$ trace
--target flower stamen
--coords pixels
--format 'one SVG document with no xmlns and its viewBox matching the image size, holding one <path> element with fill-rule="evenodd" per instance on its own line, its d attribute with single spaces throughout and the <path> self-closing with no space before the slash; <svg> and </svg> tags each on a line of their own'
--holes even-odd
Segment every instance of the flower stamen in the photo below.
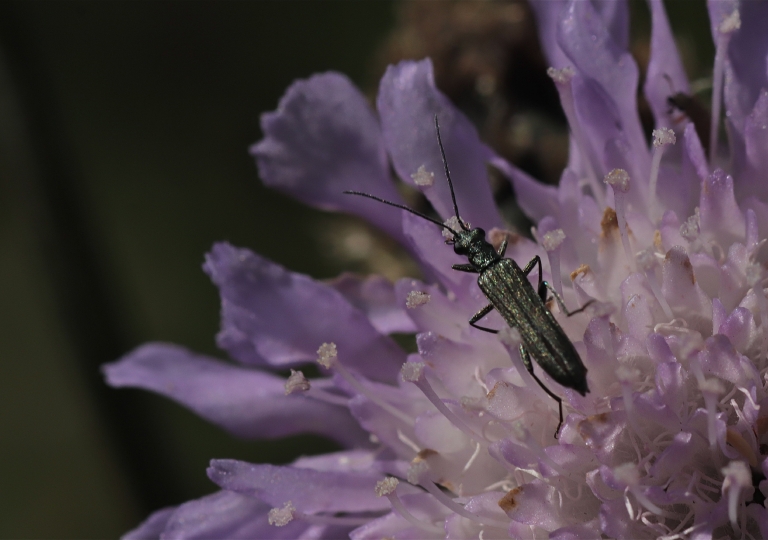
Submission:
<svg viewBox="0 0 768 540">
<path fill-rule="evenodd" d="M 626 258 L 633 272 L 635 268 L 634 257 L 631 256 L 631 252 L 628 235 L 625 210 L 625 194 L 629 191 L 630 185 L 630 178 L 627 172 L 622 169 L 614 169 L 605 176 L 604 181 L 607 184 L 613 189 L 615 205 L 615 210 L 621 239 Z"/>
<path fill-rule="evenodd" d="M 736 9 L 717 26 L 716 50 L 713 71 L 713 86 L 711 120 L 711 128 L 709 146 L 709 156 L 710 164 L 714 163 L 717 144 L 724 80 L 725 65 L 729 43 L 734 31 L 741 27 L 740 12 Z M 705 140 L 701 144 L 707 144 Z"/>
<path fill-rule="evenodd" d="M 653 131 L 653 153 L 650 176 L 649 188 L 649 212 L 652 222 L 656 222 L 660 216 L 659 200 L 656 194 L 657 183 L 660 164 L 666 145 L 675 144 L 676 140 L 674 130 L 663 127 Z"/>
<path fill-rule="evenodd" d="M 401 369 L 401 375 L 405 381 L 414 383 L 424 394 L 431 403 L 458 429 L 477 442 L 489 442 L 484 437 L 478 434 L 446 406 L 442 399 L 439 397 L 430 384 L 424 373 L 425 364 L 421 362 L 406 362 Z"/>
<path fill-rule="evenodd" d="M 400 515 L 404 519 L 416 527 L 432 534 L 445 532 L 441 528 L 420 520 L 410 513 L 404 505 L 397 494 L 396 489 L 399 482 L 395 477 L 387 477 L 376 484 L 375 489 L 376 495 L 380 497 L 383 496 L 388 499 L 392 507 L 393 511 Z"/>
<path fill-rule="evenodd" d="M 414 425 L 414 420 L 409 416 L 380 398 L 362 385 L 342 363 L 338 361 L 337 349 L 335 343 L 323 343 L 318 350 L 318 362 L 327 369 L 334 368 L 339 375 L 358 393 L 364 396 L 372 402 L 391 414 L 395 417 L 411 427 Z"/>
<path fill-rule="evenodd" d="M 544 234 L 542 241 L 542 246 L 545 250 L 549 259 L 551 274 L 552 285 L 561 297 L 563 296 L 562 285 L 562 280 L 560 262 L 560 247 L 565 239 L 565 235 L 562 229 L 555 229 Z"/>
</svg>

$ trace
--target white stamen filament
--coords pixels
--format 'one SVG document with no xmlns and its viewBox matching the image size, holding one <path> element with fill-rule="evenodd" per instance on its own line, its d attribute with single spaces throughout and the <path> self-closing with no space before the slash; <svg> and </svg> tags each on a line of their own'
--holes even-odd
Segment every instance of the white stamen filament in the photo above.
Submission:
<svg viewBox="0 0 768 540">
<path fill-rule="evenodd" d="M 636 417 L 632 391 L 632 382 L 636 377 L 636 373 L 628 367 L 620 366 L 616 370 L 616 375 L 619 380 L 621 386 L 622 394 L 626 416 L 629 423 L 637 436 L 640 436 L 647 444 L 651 444 L 649 440 L 645 439 L 646 435 L 639 425 Z"/>
<path fill-rule="evenodd" d="M 732 461 L 721 470 L 724 476 L 722 487 L 723 495 L 728 490 L 728 513 L 730 521 L 733 527 L 737 529 L 738 511 L 741 502 L 741 496 L 744 489 L 752 488 L 751 481 L 751 475 L 748 467 L 743 461 Z"/>
<path fill-rule="evenodd" d="M 581 130 L 581 126 L 577 119 L 573 97 L 571 81 L 575 71 L 570 66 L 559 70 L 551 67 L 547 71 L 548 75 L 552 78 L 555 83 L 560 97 L 561 105 L 565 114 L 569 126 L 572 132 L 575 143 L 584 159 L 583 161 L 587 169 L 587 179 L 596 202 L 601 209 L 605 204 L 604 188 L 600 184 L 592 160 L 592 156 L 585 144 L 586 140 Z"/>
<path fill-rule="evenodd" d="M 392 492 L 391 494 L 386 495 L 394 511 L 411 524 L 420 529 L 433 534 L 441 534 L 445 531 L 440 527 L 425 522 L 420 520 L 411 514 L 399 498 L 396 492 Z"/>
<path fill-rule="evenodd" d="M 402 442 L 407 446 L 417 453 L 421 451 L 421 448 L 413 441 L 409 438 L 398 428 L 397 431 L 398 440 Z"/>
<path fill-rule="evenodd" d="M 629 486 L 629 490 L 635 497 L 638 502 L 644 507 L 651 512 L 659 516 L 668 517 L 674 517 L 674 514 L 665 511 L 653 503 L 641 490 L 638 486 Z"/>
<path fill-rule="evenodd" d="M 666 147 L 671 144 L 675 144 L 676 138 L 673 130 L 663 127 L 653 131 L 653 145 L 654 147 L 651 166 L 649 188 L 649 206 L 651 221 L 656 223 L 661 216 L 658 199 L 656 192 L 660 163 Z"/>
<path fill-rule="evenodd" d="M 320 355 L 319 362 L 325 367 L 329 369 L 334 368 L 355 391 L 364 396 L 372 402 L 391 414 L 395 417 L 411 427 L 414 425 L 414 420 L 409 416 L 380 398 L 374 393 L 365 388 L 338 359 L 335 344 L 332 343 L 328 344 L 323 344 L 318 352 Z M 333 354 L 324 354 L 320 351 L 327 346 L 333 349 Z"/>
<path fill-rule="evenodd" d="M 458 429 L 477 442 L 488 442 L 483 436 L 478 434 L 446 406 L 442 399 L 439 397 L 431 386 L 424 372 L 424 365 L 420 363 L 406 362 L 401 371 L 404 380 L 414 383 L 424 394 L 431 403 Z"/>
<path fill-rule="evenodd" d="M 605 176 L 604 182 L 612 187 L 614 194 L 615 210 L 620 234 L 625 255 L 631 270 L 635 271 L 635 261 L 631 254 L 632 253 L 629 242 L 625 212 L 625 199 L 624 195 L 628 192 L 630 185 L 630 179 L 628 173 L 622 169 L 614 169 Z"/>
<path fill-rule="evenodd" d="M 768 358 L 768 299 L 766 299 L 765 292 L 763 288 L 761 277 L 762 272 L 758 264 L 750 264 L 747 269 L 747 278 L 753 285 L 753 292 L 756 299 L 760 315 L 761 351 L 761 360 Z"/>
<path fill-rule="evenodd" d="M 462 475 L 466 473 L 471 467 L 474 462 L 480 453 L 481 448 L 481 444 L 476 442 L 476 446 L 475 450 L 470 458 L 465 465 L 462 471 Z"/>
<path fill-rule="evenodd" d="M 345 407 L 349 406 L 349 398 L 331 393 L 319 388 L 313 387 L 304 394 L 308 397 L 331 404 Z"/>
<path fill-rule="evenodd" d="M 563 296 L 562 285 L 562 280 L 560 262 L 560 248 L 565 238 L 565 235 L 562 229 L 555 229 L 544 234 L 542 241 L 542 245 L 547 253 L 550 265 L 552 285 L 555 290 L 561 297 Z"/>
<path fill-rule="evenodd" d="M 431 480 L 424 479 L 418 484 L 423 487 L 442 504 L 455 513 L 473 521 L 482 524 L 504 528 L 510 527 L 508 523 L 478 516 L 468 511 L 460 504 L 456 502 L 436 486 Z"/>
<path fill-rule="evenodd" d="M 724 83 L 724 73 L 728 47 L 733 31 L 740 27 L 740 16 L 738 10 L 734 10 L 734 12 L 719 25 L 716 42 L 716 51 L 713 70 L 713 93 L 712 97 L 711 126 L 709 146 L 709 158 L 710 164 L 714 163 L 717 146 L 723 89 Z M 703 140 L 701 144 L 707 144 Z"/>
<path fill-rule="evenodd" d="M 717 440 L 716 427 L 718 396 L 723 394 L 725 389 L 722 383 L 717 379 L 704 379 L 703 374 L 697 362 L 691 362 L 692 368 L 699 382 L 699 388 L 704 399 L 707 413 L 707 420 L 708 440 L 710 448 L 714 450 Z"/>
<path fill-rule="evenodd" d="M 656 253 L 653 248 L 649 248 L 638 253 L 636 259 L 646 278 L 646 281 L 668 320 L 671 321 L 674 317 L 671 309 L 666 299 L 662 293 L 660 285 L 656 278 L 656 273 L 655 269 L 657 265 L 657 260 Z"/>
<path fill-rule="evenodd" d="M 370 517 L 340 517 L 316 514 L 308 514 L 298 511 L 291 501 L 287 501 L 282 507 L 272 508 L 268 514 L 268 523 L 273 526 L 278 527 L 282 527 L 297 519 L 314 524 L 348 526 L 356 526 L 363 525 L 370 522 Z"/>
</svg>

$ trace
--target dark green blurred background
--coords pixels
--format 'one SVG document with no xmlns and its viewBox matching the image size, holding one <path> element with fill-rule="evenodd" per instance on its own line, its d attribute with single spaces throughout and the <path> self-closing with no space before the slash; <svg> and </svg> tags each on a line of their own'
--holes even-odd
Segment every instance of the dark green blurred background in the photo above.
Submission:
<svg viewBox="0 0 768 540">
<path fill-rule="evenodd" d="M 366 270 L 365 264 L 340 256 L 332 241 L 359 222 L 313 211 L 261 186 L 247 147 L 260 138 L 259 114 L 273 109 L 290 81 L 333 68 L 367 89 L 374 89 L 386 59 L 404 55 L 424 56 L 425 47 L 391 46 L 388 56 L 380 51 L 397 19 L 392 1 L 149 2 L 101 1 L 73 2 L 0 2 L 0 305 L 0 538 L 112 538 L 137 525 L 150 511 L 215 491 L 204 471 L 213 456 L 283 463 L 301 454 L 331 447 L 319 440 L 299 438 L 278 442 L 240 442 L 164 399 L 141 391 L 107 389 L 98 368 L 149 339 L 174 342 L 217 357 L 218 294 L 201 270 L 203 255 L 216 240 L 228 240 L 314 277 L 331 277 L 346 269 Z M 525 61 L 510 78 L 506 117 L 488 122 L 483 104 L 461 78 L 438 74 L 438 84 L 454 87 L 453 100 L 462 103 L 489 140 L 501 141 L 510 158 L 544 179 L 560 170 L 545 139 L 563 145 L 565 130 L 535 46 L 535 37 L 528 31 L 515 45 Z M 711 55 L 703 1 L 670 3 L 691 75 L 700 76 L 710 68 L 693 43 L 703 44 L 705 59 Z M 643 2 L 635 2 L 633 51 L 641 63 L 647 48 L 647 17 Z M 547 149 L 551 169 L 537 165 L 536 148 Z M 457 65 L 450 53 L 442 63 L 448 72 Z M 508 138 L 509 132 L 526 134 L 527 139 Z M 499 41 L 510 40 L 501 26 Z M 414 37 L 405 30 L 403 44 Z"/>
<path fill-rule="evenodd" d="M 219 309 L 217 293 L 201 269 L 204 254 L 214 241 L 226 239 L 277 260 L 295 270 L 327 278 L 341 271 L 341 265 L 321 254 L 312 230 L 334 220 L 262 187 L 247 148 L 260 137 L 259 114 L 273 109 L 290 81 L 322 70 L 340 70 L 360 84 L 370 77 L 370 59 L 393 20 L 390 2 L 89 2 L 13 2 L 0 4 L 0 305 L 0 537 L 114 537 L 136 525 L 149 511 L 215 491 L 204 472 L 209 459 L 216 456 L 282 463 L 303 452 L 301 446 L 237 441 L 170 402 L 144 392 L 106 389 L 97 368 L 147 340 L 171 341 L 220 357 L 214 345 Z"/>
</svg>

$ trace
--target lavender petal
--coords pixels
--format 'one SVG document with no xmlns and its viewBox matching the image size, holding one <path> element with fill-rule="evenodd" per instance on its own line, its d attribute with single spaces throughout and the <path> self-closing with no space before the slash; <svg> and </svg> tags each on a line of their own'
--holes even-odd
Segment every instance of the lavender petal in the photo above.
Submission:
<svg viewBox="0 0 768 540">
<path fill-rule="evenodd" d="M 261 177 L 266 185 L 280 190 L 312 206 L 324 209 L 350 212 L 366 219 L 402 243 L 403 237 L 396 221 L 391 218 L 392 210 L 363 199 L 343 194 L 344 189 L 371 193 L 396 202 L 402 201 L 389 177 L 388 162 L 379 125 L 363 94 L 342 74 L 330 72 L 294 82 L 282 98 L 276 111 L 262 115 L 262 129 L 266 137 L 251 147 L 251 153 L 256 159 Z"/>
<path fill-rule="evenodd" d="M 118 361 L 104 367 L 107 382 L 114 387 L 139 387 L 162 394 L 191 409 L 201 416 L 238 436 L 248 438 L 274 438 L 303 433 L 313 433 L 329 437 L 345 445 L 365 444 L 366 436 L 345 408 L 321 402 L 299 395 L 284 396 L 284 379 L 270 374 L 237 366 L 192 353 L 184 348 L 169 344 L 151 343 L 140 347 Z"/>
<path fill-rule="evenodd" d="M 433 185 L 424 189 L 424 193 L 441 216 L 446 219 L 455 214 L 435 134 L 434 117 L 438 115 L 441 136 L 450 170 L 461 217 L 476 226 L 488 229 L 503 223 L 494 203 L 488 182 L 488 176 L 485 164 L 494 154 L 480 141 L 477 131 L 465 116 L 435 86 L 431 60 L 427 59 L 418 62 L 406 61 L 388 68 L 380 83 L 377 106 L 381 120 L 384 139 L 394 167 L 400 178 L 412 184 L 412 177 L 422 166 L 435 177 Z"/>
<path fill-rule="evenodd" d="M 259 465 L 233 460 L 212 460 L 207 473 L 210 479 L 225 489 L 263 501 L 273 507 L 279 507 L 289 500 L 300 511 L 306 513 L 335 512 L 364 512 L 385 510 L 390 507 L 386 498 L 376 496 L 374 487 L 381 478 L 380 473 L 331 472 L 285 466 Z"/>
<path fill-rule="evenodd" d="M 218 343 L 244 363 L 257 363 L 263 357 L 270 365 L 283 367 L 315 361 L 318 347 L 327 342 L 333 342 L 338 346 L 340 362 L 375 380 L 394 381 L 406 356 L 391 339 L 378 333 L 364 313 L 355 308 L 335 289 L 303 275 L 291 272 L 245 249 L 238 249 L 226 243 L 217 243 L 206 257 L 205 270 L 220 290 L 222 301 L 222 326 L 225 338 Z M 253 351 L 253 355 L 243 355 L 243 351 Z"/>
</svg>

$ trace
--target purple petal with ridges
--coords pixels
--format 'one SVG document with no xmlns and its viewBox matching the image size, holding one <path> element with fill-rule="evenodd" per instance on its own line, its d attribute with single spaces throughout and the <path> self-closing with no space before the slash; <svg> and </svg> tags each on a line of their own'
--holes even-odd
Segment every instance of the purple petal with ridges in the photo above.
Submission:
<svg viewBox="0 0 768 540">
<path fill-rule="evenodd" d="M 499 506 L 499 502 L 505 494 L 493 491 L 473 496 L 464 505 L 465 510 L 480 518 L 478 521 L 456 514 L 449 516 L 445 521 L 446 540 L 463 540 L 469 538 L 478 538 L 481 534 L 483 538 L 508 538 L 508 519 Z M 480 519 L 484 523 L 478 523 Z"/>
<path fill-rule="evenodd" d="M 310 469 L 319 471 L 336 472 L 369 472 L 376 471 L 382 474 L 390 471 L 406 472 L 409 464 L 403 461 L 382 460 L 380 451 L 355 449 L 312 456 L 302 456 L 292 463 L 292 467 Z"/>
<path fill-rule="evenodd" d="M 711 318 L 712 310 L 710 298 L 704 293 L 696 281 L 691 262 L 684 249 L 679 246 L 675 246 L 667 252 L 662 268 L 662 284 L 661 291 L 676 316 L 686 317 L 689 326 L 705 335 L 709 333 L 712 327 Z"/>
<path fill-rule="evenodd" d="M 552 532 L 548 535 L 549 540 L 593 540 L 601 537 L 601 533 L 596 522 L 593 526 L 583 525 L 574 525 L 561 528 Z"/>
<path fill-rule="evenodd" d="M 744 142 L 746 158 L 745 170 L 738 176 L 739 180 L 734 187 L 737 199 L 740 201 L 749 195 L 753 195 L 763 200 L 768 200 L 765 190 L 765 172 L 768 168 L 768 90 L 764 89 L 761 93 L 749 115 L 745 120 L 744 133 Z"/>
<path fill-rule="evenodd" d="M 709 171 L 706 154 L 693 124 L 687 124 L 684 134 L 684 145 L 685 151 L 683 155 L 683 166 L 685 167 L 687 163 L 692 168 L 699 180 L 699 184 L 707 178 Z M 693 213 L 683 214 L 690 215 Z"/>
<path fill-rule="evenodd" d="M 401 202 L 401 198 L 390 179 L 386 152 L 378 123 L 363 94 L 342 74 L 329 72 L 294 82 L 281 99 L 277 110 L 262 116 L 263 139 L 251 147 L 251 153 L 256 159 L 261 177 L 266 185 L 282 191 L 312 206 L 328 210 L 339 210 L 356 214 L 374 224 L 399 241 L 403 240 L 399 225 L 386 206 L 343 194 L 343 190 L 354 190 L 372 193 L 395 202 Z"/>
<path fill-rule="evenodd" d="M 550 65 L 558 69 L 571 65 L 571 61 L 560 48 L 557 39 L 557 27 L 560 21 L 564 16 L 568 4 L 567 0 L 531 0 L 530 5 L 536 18 L 540 41 Z M 629 36 L 629 13 L 627 4 L 623 1 L 607 0 L 593 0 L 593 5 L 603 19 L 614 42 L 621 48 L 627 48 Z"/>
<path fill-rule="evenodd" d="M 345 273 L 327 283 L 341 293 L 353 306 L 367 314 L 372 325 L 382 334 L 401 333 L 414 333 L 417 329 L 405 309 L 404 304 L 398 303 L 394 289 L 394 284 L 382 276 L 374 275 L 364 277 L 349 273 Z"/>
<path fill-rule="evenodd" d="M 655 119 L 656 127 L 673 127 L 669 114 L 668 96 L 681 92 L 686 94 L 690 93 L 689 83 L 683 66 L 677 48 L 662 0 L 648 0 L 652 19 L 651 46 L 651 54 L 647 69 L 644 87 L 644 93 L 653 112 Z"/>
<path fill-rule="evenodd" d="M 373 520 L 350 533 L 350 539 L 355 540 L 380 540 L 384 538 L 395 538 L 399 540 L 426 540 L 432 538 L 445 538 L 445 534 L 438 531 L 431 535 L 428 531 L 413 526 L 396 512 L 392 512 L 384 516 Z M 400 498 L 404 505 L 413 516 L 426 524 L 433 523 L 438 523 L 444 520 L 451 512 L 448 508 L 437 501 L 433 496 L 423 492 L 418 494 L 404 495 Z"/>
<path fill-rule="evenodd" d="M 755 504 L 749 504 L 746 508 L 746 515 L 757 523 L 760 533 L 759 537 L 768 538 L 768 510 L 763 506 Z M 763 495 L 765 496 L 765 491 L 763 491 Z"/>
<path fill-rule="evenodd" d="M 736 10 L 739 8 L 740 0 L 707 0 L 707 6 L 710 22 L 710 27 L 713 41 L 717 42 L 717 38 L 719 33 L 718 29 L 721 23 Z"/>
<path fill-rule="evenodd" d="M 532 221 L 537 222 L 546 216 L 560 217 L 557 188 L 540 183 L 502 158 L 496 157 L 491 162 L 513 185 L 517 203 L 523 211 Z"/>
<path fill-rule="evenodd" d="M 563 230 L 567 232 L 567 237 L 572 242 L 580 262 L 593 267 L 596 263 L 595 252 L 593 246 L 597 238 L 588 227 L 584 227 L 580 218 L 580 212 L 582 200 L 587 200 L 594 205 L 594 199 L 583 195 L 579 182 L 579 177 L 574 170 L 567 168 L 562 173 L 558 187 L 558 201 L 560 209 L 559 221 Z M 596 223 L 597 231 L 601 224 Z"/>
<path fill-rule="evenodd" d="M 260 465 L 234 460 L 212 460 L 207 472 L 210 479 L 222 488 L 261 500 L 273 507 L 279 507 L 290 500 L 298 511 L 306 513 L 335 512 L 363 512 L 388 510 L 390 506 L 386 498 L 377 496 L 374 489 L 376 484 L 383 476 L 379 473 L 342 473 L 296 468 L 288 466 Z"/>
<path fill-rule="evenodd" d="M 169 507 L 154 512 L 143 522 L 136 528 L 130 531 L 120 538 L 123 540 L 159 540 L 161 535 L 165 529 L 168 522 L 171 517 L 177 509 L 177 507 Z"/>
<path fill-rule="evenodd" d="M 219 344 L 233 355 L 240 354 L 247 344 L 271 365 L 285 367 L 316 360 L 318 347 L 327 341 L 337 344 L 340 362 L 375 380 L 394 381 L 406 356 L 391 338 L 378 333 L 364 313 L 355 308 L 336 290 L 307 276 L 291 272 L 246 249 L 236 248 L 226 243 L 217 243 L 207 255 L 204 269 L 219 288 L 222 300 L 222 329 L 231 337 L 230 327 L 236 329 L 242 340 L 234 344 L 231 340 Z M 237 359 L 246 363 L 256 363 L 252 357 L 237 355 Z"/>
<path fill-rule="evenodd" d="M 434 371 L 440 381 L 452 395 L 484 398 L 487 393 L 478 383 L 475 373 L 486 373 L 497 367 L 508 367 L 509 357 L 505 349 L 499 344 L 498 340 L 474 340 L 467 343 L 462 343 L 451 340 L 441 334 L 432 332 L 425 332 L 417 335 L 416 339 L 419 355 Z M 465 358 L 477 358 L 477 363 L 467 363 Z"/>
<path fill-rule="evenodd" d="M 680 167 L 662 165 L 659 175 L 657 189 L 657 196 L 667 210 L 672 210 L 679 217 L 684 219 L 693 214 L 694 208 L 698 205 L 701 182 L 708 176 L 708 168 L 705 155 L 693 123 L 688 123 L 684 131 L 682 144 L 679 150 L 680 158 Z"/>
<path fill-rule="evenodd" d="M 561 505 L 557 505 L 557 492 L 549 486 L 537 480 L 521 485 L 519 491 L 515 498 L 515 505 L 506 511 L 507 515 L 515 521 L 532 526 L 539 527 L 547 531 L 552 531 L 563 526 L 559 509 Z"/>
<path fill-rule="evenodd" d="M 646 346 L 650 357 L 655 363 L 670 362 L 674 362 L 675 358 L 674 354 L 666 341 L 662 335 L 657 333 L 651 333 L 646 340 Z"/>
<path fill-rule="evenodd" d="M 303 433 L 313 433 L 326 436 L 346 445 L 359 445 L 365 442 L 366 436 L 347 409 L 298 395 L 284 396 L 284 379 L 274 375 L 229 364 L 207 357 L 195 354 L 179 346 L 159 343 L 150 343 L 140 347 L 118 361 L 103 367 L 108 383 L 115 387 L 138 387 L 162 394 L 187 407 L 206 419 L 241 437 L 252 438 L 274 438 Z"/>
<path fill-rule="evenodd" d="M 636 92 L 639 74 L 637 66 L 629 53 L 614 41 L 600 14 L 595 10 L 590 2 L 572 0 L 569 4 L 567 14 L 560 22 L 557 42 L 574 64 L 580 77 L 574 79 L 574 99 L 578 115 L 586 138 L 593 141 L 594 149 L 598 155 L 603 155 L 606 166 L 615 167 L 616 151 L 605 151 L 611 141 L 619 141 L 627 147 L 620 152 L 628 162 L 624 168 L 630 172 L 634 182 L 641 184 L 640 193 L 644 192 L 650 168 L 649 154 L 637 111 Z M 608 170 L 596 172 L 605 174 Z"/>
<path fill-rule="evenodd" d="M 578 428 L 586 444 L 594 453 L 599 462 L 604 463 L 610 463 L 618 458 L 613 452 L 622 437 L 627 426 L 627 420 L 625 411 L 615 411 L 583 419 L 579 424 Z"/>
<path fill-rule="evenodd" d="M 739 10 L 741 25 L 739 29 L 735 30 L 728 46 L 728 75 L 725 80 L 724 96 L 726 107 L 726 113 L 739 133 L 743 134 L 745 118 L 751 113 L 760 93 L 768 87 L 768 72 L 766 66 L 768 54 L 768 2 L 742 1 L 735 6 Z M 721 2 L 727 6 L 730 2 Z"/>
<path fill-rule="evenodd" d="M 699 204 L 700 212 L 700 230 L 703 237 L 708 240 L 717 242 L 723 249 L 735 242 L 743 242 L 745 237 L 746 225 L 744 216 L 736 201 L 734 190 L 734 179 L 721 170 L 717 168 L 705 181 L 702 187 Z"/>
<path fill-rule="evenodd" d="M 427 59 L 418 62 L 405 61 L 388 68 L 380 84 L 377 102 L 385 143 L 397 174 L 406 182 L 413 183 L 412 176 L 422 166 L 434 175 L 434 184 L 422 190 L 444 220 L 455 214 L 435 134 L 434 115 L 439 117 L 441 135 L 452 178 L 461 217 L 474 225 L 488 229 L 504 224 L 494 204 L 489 184 L 486 163 L 493 155 L 492 151 L 481 142 L 476 129 L 462 113 L 435 86 L 431 61 Z"/>
<path fill-rule="evenodd" d="M 402 229 L 412 248 L 424 266 L 441 284 L 461 297 L 465 296 L 470 281 L 476 280 L 476 275 L 457 271 L 452 268 L 452 264 L 466 264 L 467 259 L 456 254 L 451 246 L 445 244 L 445 239 L 436 225 L 409 213 L 402 213 Z"/>
<path fill-rule="evenodd" d="M 311 526 L 296 519 L 283 527 L 275 527 L 269 524 L 267 515 L 270 507 L 259 501 L 228 491 L 219 492 L 182 504 L 171 517 L 162 536 L 162 540 L 207 540 L 218 539 L 227 540 L 265 538 L 272 540 L 285 540 L 298 538 Z"/>
<path fill-rule="evenodd" d="M 752 313 L 750 310 L 744 307 L 736 307 L 733 311 L 718 328 L 719 332 L 728 337 L 736 350 L 745 353 L 750 342 L 756 332 L 756 327 Z"/>
<path fill-rule="evenodd" d="M 614 44 L 620 49 L 625 50 L 629 48 L 629 33 L 630 27 L 629 6 L 627 0 L 592 0 L 593 7 L 601 16 Z"/>
<path fill-rule="evenodd" d="M 725 335 L 717 334 L 705 340 L 705 348 L 697 355 L 703 372 L 707 375 L 713 375 L 741 387 L 746 386 L 751 383 L 759 384 L 759 376 L 752 363 L 745 357 L 739 354 Z"/>
<path fill-rule="evenodd" d="M 468 321 L 474 312 L 470 308 L 462 309 L 465 304 L 451 301 L 438 285 L 428 285 L 416 280 L 408 278 L 403 278 L 396 283 L 395 288 L 398 299 L 404 306 L 411 291 L 426 292 L 430 297 L 428 302 L 410 309 L 410 315 L 421 332 L 434 332 L 454 341 L 461 341 L 462 337 L 468 326 Z"/>
<path fill-rule="evenodd" d="M 557 41 L 557 29 L 560 21 L 563 17 L 568 4 L 567 0 L 534 0 L 529 3 L 535 15 L 538 29 L 539 38 L 550 66 L 560 69 L 565 67 L 571 65 L 570 59 L 565 55 Z"/>
<path fill-rule="evenodd" d="M 675 412 L 682 410 L 688 395 L 687 388 L 685 387 L 686 377 L 686 373 L 679 362 L 669 362 L 658 365 L 654 379 L 656 390 L 654 399 L 658 398 L 656 402 L 661 403 L 671 412 L 667 416 L 670 421 L 677 420 Z M 678 430 L 679 426 L 672 423 L 672 431 Z"/>
<path fill-rule="evenodd" d="M 614 500 L 605 502 L 601 505 L 599 517 L 600 521 L 600 528 L 602 533 L 610 538 L 633 539 L 649 539 L 656 536 L 649 536 L 647 527 L 643 524 L 631 518 L 627 512 L 627 506 L 624 498 L 619 492 Z"/>
</svg>

